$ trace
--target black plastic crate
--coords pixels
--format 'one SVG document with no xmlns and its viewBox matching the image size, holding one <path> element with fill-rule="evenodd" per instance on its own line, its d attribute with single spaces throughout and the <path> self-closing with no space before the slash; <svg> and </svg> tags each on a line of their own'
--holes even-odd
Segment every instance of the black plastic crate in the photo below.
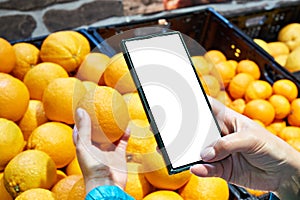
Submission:
<svg viewBox="0 0 300 200">
<path fill-rule="evenodd" d="M 177 14 L 161 16 L 154 18 L 150 18 L 146 20 L 138 20 L 126 23 L 114 24 L 101 27 L 89 27 L 88 32 L 92 34 L 99 43 L 98 47 L 100 51 L 110 56 L 117 52 L 121 52 L 118 46 L 111 46 L 107 45 L 105 39 L 131 29 L 157 25 L 156 26 L 160 28 L 164 28 L 178 31 L 192 38 L 202 45 L 206 50 L 210 50 L 214 49 L 219 50 L 225 54 L 228 59 L 240 60 L 247 59 L 255 61 L 259 65 L 261 72 L 261 79 L 266 80 L 272 84 L 277 80 L 285 78 L 294 82 L 300 90 L 300 81 L 291 73 L 276 62 L 271 55 L 270 55 L 254 42 L 251 37 L 247 35 L 241 30 L 220 14 L 211 8 L 207 9 L 195 10 L 189 12 Z M 133 35 L 126 35 L 126 37 L 133 37 Z M 124 38 L 120 37 L 120 41 Z"/>
<path fill-rule="evenodd" d="M 276 41 L 279 31 L 286 25 L 290 23 L 294 23 L 296 22 L 300 23 L 300 1 L 291 2 L 281 1 L 271 8 L 267 7 L 260 7 L 256 9 L 252 10 L 245 10 L 233 12 L 225 12 L 221 14 L 252 38 L 259 38 L 264 40 L 268 42 Z"/>
<path fill-rule="evenodd" d="M 31 38 L 16 40 L 9 41 L 12 45 L 18 43 L 23 42 L 32 44 L 38 48 L 40 49 L 43 42 L 46 38 L 49 35 L 42 35 L 44 36 L 39 36 Z M 86 29 L 77 29 L 79 30 L 74 30 L 76 31 L 84 36 L 89 42 L 91 49 L 91 50 L 95 48 L 98 44 L 97 40 L 90 34 L 88 32 Z"/>
</svg>

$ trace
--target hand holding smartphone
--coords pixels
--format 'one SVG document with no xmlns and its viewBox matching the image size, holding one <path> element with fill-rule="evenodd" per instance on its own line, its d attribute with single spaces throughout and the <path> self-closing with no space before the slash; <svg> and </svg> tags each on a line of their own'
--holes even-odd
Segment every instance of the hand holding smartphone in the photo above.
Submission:
<svg viewBox="0 0 300 200">
<path fill-rule="evenodd" d="M 121 45 L 124 56 L 140 97 L 149 122 L 170 174 L 178 173 L 197 163 L 203 163 L 200 156 L 201 150 L 216 140 L 221 136 L 220 129 L 212 111 L 210 104 L 192 62 L 187 48 L 180 32 L 175 31 L 122 40 Z"/>
</svg>

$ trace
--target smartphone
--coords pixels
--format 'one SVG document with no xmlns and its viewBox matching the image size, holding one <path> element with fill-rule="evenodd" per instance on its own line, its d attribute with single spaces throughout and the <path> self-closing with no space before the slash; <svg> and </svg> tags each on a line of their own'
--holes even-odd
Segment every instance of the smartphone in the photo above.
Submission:
<svg viewBox="0 0 300 200">
<path fill-rule="evenodd" d="M 135 84 L 152 130 L 167 167 L 169 174 L 174 174 L 188 169 L 193 165 L 197 163 L 204 163 L 201 159 L 200 154 L 201 150 L 216 140 L 221 137 L 220 128 L 214 115 L 209 101 L 191 60 L 187 47 L 180 32 L 176 31 L 161 33 L 127 39 L 122 40 L 120 44 L 131 75 Z"/>
</svg>

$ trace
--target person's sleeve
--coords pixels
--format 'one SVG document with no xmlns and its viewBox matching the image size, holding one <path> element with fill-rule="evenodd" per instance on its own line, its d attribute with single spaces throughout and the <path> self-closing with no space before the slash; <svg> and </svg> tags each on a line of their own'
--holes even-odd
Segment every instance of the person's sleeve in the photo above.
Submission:
<svg viewBox="0 0 300 200">
<path fill-rule="evenodd" d="M 129 195 L 123 191 L 123 190 L 116 186 L 106 185 L 105 186 L 101 186 L 97 187 L 92 190 L 86 195 L 85 200 L 134 200 L 134 198 Z"/>
</svg>

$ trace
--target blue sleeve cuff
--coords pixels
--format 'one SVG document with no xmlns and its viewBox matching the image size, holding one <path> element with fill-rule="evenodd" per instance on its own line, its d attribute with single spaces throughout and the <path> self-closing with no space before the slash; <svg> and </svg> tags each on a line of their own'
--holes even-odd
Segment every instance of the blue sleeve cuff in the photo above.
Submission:
<svg viewBox="0 0 300 200">
<path fill-rule="evenodd" d="M 134 200 L 134 198 L 129 195 L 117 186 L 105 185 L 106 186 L 101 186 L 97 187 L 92 190 L 86 195 L 85 200 Z"/>
</svg>

